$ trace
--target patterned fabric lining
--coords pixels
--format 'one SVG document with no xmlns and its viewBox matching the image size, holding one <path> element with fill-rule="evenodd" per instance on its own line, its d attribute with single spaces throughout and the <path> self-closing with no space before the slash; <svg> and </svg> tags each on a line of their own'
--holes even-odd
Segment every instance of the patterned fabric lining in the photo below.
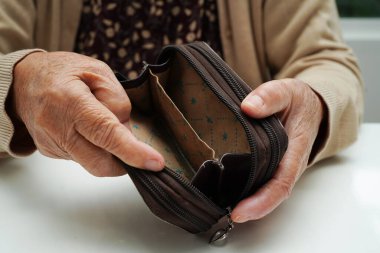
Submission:
<svg viewBox="0 0 380 253">
<path fill-rule="evenodd" d="M 142 86 L 126 89 L 133 106 L 130 122 L 132 133 L 140 140 L 155 148 L 164 156 L 166 166 L 171 169 L 191 180 L 194 174 L 204 161 L 219 158 L 227 153 L 249 153 L 250 149 L 244 129 L 236 117 L 216 96 L 204 83 L 201 78 L 179 53 L 177 54 L 167 71 L 157 74 L 150 73 L 150 77 Z"/>
<path fill-rule="evenodd" d="M 76 41 L 75 52 L 90 56 L 106 62 L 112 69 L 121 73 L 131 79 L 136 78 L 143 65 L 143 61 L 153 64 L 162 47 L 169 44 L 181 44 L 201 40 L 205 41 L 221 56 L 222 49 L 219 31 L 216 0 L 83 0 L 83 7 L 81 19 Z"/>
</svg>

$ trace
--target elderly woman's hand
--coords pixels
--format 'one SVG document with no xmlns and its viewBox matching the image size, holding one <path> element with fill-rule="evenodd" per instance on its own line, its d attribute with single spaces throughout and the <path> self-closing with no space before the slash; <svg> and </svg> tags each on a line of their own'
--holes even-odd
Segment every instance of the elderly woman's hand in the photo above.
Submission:
<svg viewBox="0 0 380 253">
<path fill-rule="evenodd" d="M 55 158 L 71 159 L 79 163 L 92 174 L 98 176 L 115 176 L 125 174 L 123 167 L 116 157 L 128 164 L 140 168 L 159 170 L 164 167 L 164 159 L 160 154 L 148 145 L 137 140 L 129 130 L 128 125 L 131 108 L 129 98 L 109 67 L 105 63 L 88 57 L 73 53 L 61 52 L 48 53 L 44 52 L 37 52 L 29 55 L 17 64 L 14 71 L 14 80 L 12 89 L 13 110 L 16 115 L 25 125 L 39 151 L 44 155 Z"/>
<path fill-rule="evenodd" d="M 262 118 L 277 113 L 281 120 L 285 128 L 289 138 L 289 143 L 288 148 L 273 178 L 269 181 L 257 192 L 251 196 L 241 201 L 235 208 L 232 213 L 232 219 L 237 222 L 260 219 L 269 213 L 274 209 L 284 200 L 289 196 L 297 180 L 306 169 L 311 151 L 319 129 L 323 116 L 323 104 L 318 95 L 306 84 L 300 80 L 290 79 L 284 79 L 282 80 L 276 80 L 265 83 L 249 94 L 242 103 L 241 108 L 248 115 L 254 118 Z"/>
</svg>

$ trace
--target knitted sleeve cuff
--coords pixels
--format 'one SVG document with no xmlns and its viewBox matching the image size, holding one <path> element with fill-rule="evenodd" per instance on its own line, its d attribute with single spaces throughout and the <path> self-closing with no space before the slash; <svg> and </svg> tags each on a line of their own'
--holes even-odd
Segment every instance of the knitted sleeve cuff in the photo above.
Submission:
<svg viewBox="0 0 380 253">
<path fill-rule="evenodd" d="M 22 50 L 0 56 L 0 153 L 4 154 L 5 152 L 11 156 L 18 157 L 27 155 L 33 152 L 35 148 L 30 146 L 30 148 L 26 147 L 22 148 L 23 152 L 15 152 L 11 150 L 10 145 L 15 132 L 15 128 L 13 123 L 6 111 L 5 105 L 9 91 L 13 81 L 13 70 L 15 65 L 26 56 L 34 52 L 41 51 L 45 51 L 40 49 L 30 49 L 26 50 Z"/>
</svg>

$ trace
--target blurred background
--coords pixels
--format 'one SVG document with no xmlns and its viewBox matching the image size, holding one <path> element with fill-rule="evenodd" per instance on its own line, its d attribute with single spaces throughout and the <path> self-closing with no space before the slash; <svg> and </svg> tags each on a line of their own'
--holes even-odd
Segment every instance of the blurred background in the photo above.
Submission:
<svg viewBox="0 0 380 253">
<path fill-rule="evenodd" d="M 353 48 L 355 53 L 358 58 L 363 75 L 365 84 L 365 107 L 364 122 L 380 122 L 380 83 L 379 79 L 380 67 L 380 0 L 336 0 L 338 6 L 338 10 L 341 17 L 341 21 L 343 36 L 346 42 Z"/>
</svg>

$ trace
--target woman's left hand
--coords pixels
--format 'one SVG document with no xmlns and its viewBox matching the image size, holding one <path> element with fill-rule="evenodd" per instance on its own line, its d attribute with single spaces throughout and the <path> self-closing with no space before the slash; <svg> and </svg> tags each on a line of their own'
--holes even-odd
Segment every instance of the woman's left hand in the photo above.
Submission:
<svg viewBox="0 0 380 253">
<path fill-rule="evenodd" d="M 305 170 L 307 166 L 314 142 L 318 133 L 324 114 L 323 103 L 317 94 L 305 83 L 299 80 L 293 79 L 283 79 L 270 81 L 261 85 L 249 94 L 242 103 L 241 107 L 242 111 L 251 117 L 256 118 L 263 118 L 271 115 L 277 113 L 286 130 L 289 140 L 288 148 L 273 178 L 260 188 L 256 193 L 240 202 L 234 209 L 232 213 L 232 219 L 239 223 L 262 218 L 271 212 L 283 201 L 289 197 L 296 182 Z"/>
</svg>

